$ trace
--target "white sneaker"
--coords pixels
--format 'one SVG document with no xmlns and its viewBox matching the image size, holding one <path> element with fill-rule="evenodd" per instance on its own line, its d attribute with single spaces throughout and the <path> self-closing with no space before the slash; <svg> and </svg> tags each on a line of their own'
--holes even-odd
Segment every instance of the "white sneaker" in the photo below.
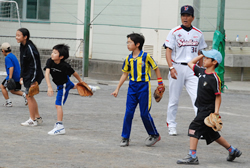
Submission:
<svg viewBox="0 0 250 168">
<path fill-rule="evenodd" d="M 37 121 L 36 120 L 32 120 L 30 117 L 28 120 L 23 123 L 20 124 L 23 126 L 37 126 Z"/>
<path fill-rule="evenodd" d="M 95 93 L 97 88 L 95 86 L 89 85 L 89 86 L 94 94 L 94 91 Z"/>
<path fill-rule="evenodd" d="M 12 105 L 13 107 L 12 102 L 5 102 L 7 103 L 3 104 L 3 106 L 8 107 L 12 107 Z"/>
<path fill-rule="evenodd" d="M 24 103 L 26 107 L 28 105 L 28 101 L 27 101 L 26 97 L 24 97 L 25 103 Z"/>
<path fill-rule="evenodd" d="M 37 124 L 42 124 L 43 122 L 42 117 L 38 118 L 36 118 L 37 122 Z"/>
<path fill-rule="evenodd" d="M 25 103 L 24 103 L 26 107 L 28 104 L 28 102 L 26 98 L 26 94 L 24 92 L 22 96 L 24 99 Z"/>
<path fill-rule="evenodd" d="M 65 134 L 66 131 L 65 130 L 64 126 L 61 124 L 57 123 L 54 125 L 54 129 L 53 129 L 47 133 L 50 135 L 56 135 Z"/>
<path fill-rule="evenodd" d="M 169 127 L 169 135 L 172 136 L 176 136 L 177 134 L 176 127 Z"/>
</svg>

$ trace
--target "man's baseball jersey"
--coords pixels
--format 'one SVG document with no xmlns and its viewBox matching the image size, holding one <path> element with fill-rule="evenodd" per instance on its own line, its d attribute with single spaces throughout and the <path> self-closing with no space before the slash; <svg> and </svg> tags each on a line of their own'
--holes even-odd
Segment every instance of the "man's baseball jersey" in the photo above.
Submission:
<svg viewBox="0 0 250 168">
<path fill-rule="evenodd" d="M 154 60 L 148 53 L 141 51 L 137 58 L 133 58 L 133 55 L 131 54 L 128 56 L 126 58 L 123 64 L 122 71 L 125 72 L 129 73 L 129 78 L 130 80 L 139 82 L 142 81 L 146 82 L 150 81 L 151 73 L 151 68 L 154 70 L 158 67 L 155 61 Z"/>
<path fill-rule="evenodd" d="M 192 60 L 192 59 L 198 55 L 198 51 L 203 49 L 207 47 L 207 45 L 205 42 L 204 37 L 201 31 L 197 28 L 193 26 L 191 28 L 187 28 L 182 25 L 176 27 L 170 31 L 164 44 L 164 45 L 172 50 L 172 55 L 171 57 L 174 62 L 179 63 L 187 63 Z"/>
<path fill-rule="evenodd" d="M 215 106 L 215 101 L 216 95 L 221 94 L 221 81 L 217 73 L 213 73 L 207 74 L 204 68 L 201 68 L 196 65 L 194 65 L 193 70 L 194 71 L 196 76 L 199 78 L 197 94 L 197 98 L 195 104 L 199 110 L 203 111 L 204 110 L 214 110 Z"/>
</svg>

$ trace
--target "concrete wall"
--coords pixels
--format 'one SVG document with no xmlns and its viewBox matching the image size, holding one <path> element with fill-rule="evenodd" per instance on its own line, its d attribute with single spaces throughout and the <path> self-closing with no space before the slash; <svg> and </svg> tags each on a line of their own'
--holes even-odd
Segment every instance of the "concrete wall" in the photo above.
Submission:
<svg viewBox="0 0 250 168">
<path fill-rule="evenodd" d="M 51 0 L 50 20 L 45 22 L 36 20 L 21 20 L 22 27 L 27 27 L 30 31 L 32 36 L 47 37 L 57 37 L 72 38 L 76 38 L 76 29 L 77 19 L 73 16 L 78 17 L 78 0 L 70 0 L 72 1 L 64 0 Z M 1 30 L 0 34 L 3 35 L 15 35 L 16 31 L 19 27 L 17 23 L 12 23 L 0 22 L 0 26 Z M 83 8 L 84 10 L 84 5 Z"/>
<path fill-rule="evenodd" d="M 161 53 L 166 51 L 161 49 L 163 48 L 162 47 L 170 30 L 177 25 L 177 21 L 178 15 L 177 11 L 178 9 L 178 1 L 165 0 L 165 1 L 160 0 L 156 0 L 153 2 L 150 0 L 143 0 L 142 7 L 141 16 L 141 27 L 146 27 L 151 29 L 142 28 L 141 31 L 144 35 L 146 39 L 145 44 L 144 50 L 150 53 L 158 64 L 162 65 L 166 65 L 167 63 L 165 58 L 165 54 Z"/>
<path fill-rule="evenodd" d="M 250 14 L 249 5 L 250 7 L 250 1 L 248 0 L 236 0 L 238 1 L 232 0 L 226 0 L 225 22 L 225 28 L 228 42 L 229 41 L 235 41 L 237 35 L 239 35 L 240 41 L 244 41 L 244 39 L 246 35 L 250 36 L 249 22 L 250 20 L 249 16 Z"/>
<path fill-rule="evenodd" d="M 126 44 L 126 35 L 132 32 L 143 33 L 146 39 L 144 46 L 148 46 L 144 50 L 150 53 L 155 59 L 157 63 L 165 65 L 166 63 L 165 57 L 162 53 L 162 46 L 169 31 L 169 30 L 177 25 L 177 17 L 178 1 L 164 0 L 166 1 L 158 0 L 153 1 L 149 0 L 136 1 L 130 0 L 125 1 L 115 1 L 110 4 L 97 18 L 94 22 L 93 31 L 93 45 L 91 58 L 95 59 L 99 59 L 114 60 L 119 61 L 124 60 L 126 56 L 130 53 L 127 49 Z M 94 8 L 94 17 L 108 4 L 108 0 L 102 1 L 95 1 Z"/>
<path fill-rule="evenodd" d="M 47 37 L 52 38 L 50 37 L 63 38 L 79 38 L 83 39 L 83 33 L 84 11 L 85 5 L 83 0 L 70 0 L 72 1 L 64 0 L 51 0 L 50 19 L 49 21 L 29 20 L 21 20 L 22 27 L 28 28 L 30 32 L 31 37 L 30 39 L 36 44 L 38 48 L 51 49 L 55 45 L 60 43 L 64 43 L 70 45 L 70 56 L 82 56 L 83 44 L 80 44 L 80 40 L 76 41 L 72 41 L 61 39 L 63 40 L 47 39 L 43 39 L 31 38 L 34 37 Z M 0 22 L 0 28 L 1 30 L 0 35 L 4 35 L 15 36 L 17 30 L 20 26 L 15 22 Z M 0 43 L 7 41 L 11 43 L 12 46 L 19 46 L 19 44 L 15 42 L 14 36 L 12 39 L 8 39 L 0 37 Z"/>
<path fill-rule="evenodd" d="M 118 61 L 124 60 L 129 53 L 126 45 L 127 37 L 126 39 L 127 34 L 134 32 L 140 32 L 140 29 L 134 27 L 140 26 L 141 16 L 141 1 L 128 0 L 124 1 L 114 1 L 106 8 L 104 7 L 111 1 L 109 0 L 96 1 L 94 3 L 94 18 L 97 17 L 93 23 L 93 31 L 92 58 L 95 59 L 120 60 Z M 98 14 L 103 10 L 103 11 L 99 16 Z M 127 25 L 129 27 L 123 27 Z"/>
</svg>

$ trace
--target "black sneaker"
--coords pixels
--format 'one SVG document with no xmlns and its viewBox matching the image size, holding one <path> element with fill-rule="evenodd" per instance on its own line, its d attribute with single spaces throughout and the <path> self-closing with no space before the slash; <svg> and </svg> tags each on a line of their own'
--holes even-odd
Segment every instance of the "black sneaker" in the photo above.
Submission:
<svg viewBox="0 0 250 168">
<path fill-rule="evenodd" d="M 181 159 L 177 160 L 177 164 L 193 164 L 198 165 L 199 164 L 198 157 L 194 158 L 191 158 L 193 157 L 189 154 L 183 159 Z"/>
<path fill-rule="evenodd" d="M 233 161 L 236 157 L 240 157 L 242 153 L 242 152 L 236 148 L 233 153 L 234 154 L 230 154 L 230 152 L 228 158 L 227 156 L 227 161 Z"/>
<path fill-rule="evenodd" d="M 129 145 L 129 139 L 127 138 L 123 138 L 122 136 L 122 139 L 120 143 L 120 147 L 130 146 Z"/>
</svg>

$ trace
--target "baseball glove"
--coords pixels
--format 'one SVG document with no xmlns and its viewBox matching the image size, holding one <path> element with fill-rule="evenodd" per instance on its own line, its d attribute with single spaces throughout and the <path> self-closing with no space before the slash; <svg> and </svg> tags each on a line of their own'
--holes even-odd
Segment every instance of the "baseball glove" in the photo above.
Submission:
<svg viewBox="0 0 250 168">
<path fill-rule="evenodd" d="M 79 82 L 78 84 L 77 82 L 77 86 L 76 84 L 78 92 L 80 96 L 92 96 L 93 94 L 93 93 L 90 87 L 84 82 Z"/>
<path fill-rule="evenodd" d="M 39 86 L 37 81 L 33 83 L 32 83 L 29 89 L 29 91 L 28 96 L 31 97 L 39 93 Z"/>
<path fill-rule="evenodd" d="M 165 91 L 165 85 L 164 84 L 162 85 L 158 85 L 158 87 L 156 89 L 154 93 L 154 97 L 156 101 L 157 102 L 158 102 L 162 99 L 163 95 L 163 94 Z"/>
<path fill-rule="evenodd" d="M 222 121 L 220 116 L 213 113 L 212 113 L 204 119 L 204 123 L 209 127 L 211 127 L 215 132 L 216 130 L 216 132 L 221 130 L 223 125 Z"/>
<path fill-rule="evenodd" d="M 14 90 L 16 87 L 16 83 L 13 78 L 11 78 L 7 80 L 7 86 L 8 90 Z"/>
</svg>

